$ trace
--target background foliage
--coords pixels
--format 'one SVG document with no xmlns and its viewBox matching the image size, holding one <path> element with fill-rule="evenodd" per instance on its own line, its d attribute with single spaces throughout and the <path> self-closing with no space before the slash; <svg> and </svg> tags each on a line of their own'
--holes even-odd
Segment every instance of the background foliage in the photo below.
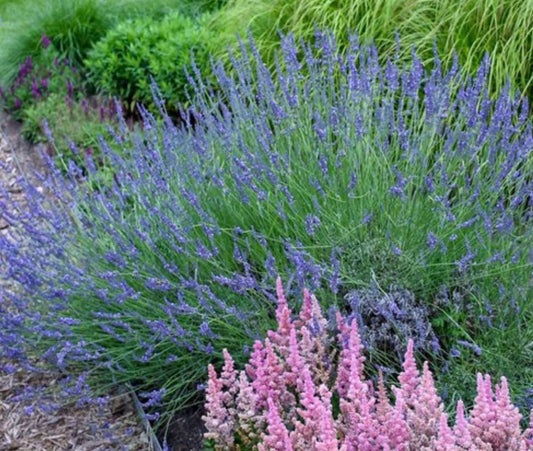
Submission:
<svg viewBox="0 0 533 451">
<path fill-rule="evenodd" d="M 297 39 L 311 40 L 316 29 L 331 29 L 335 34 L 343 52 L 348 48 L 347 34 L 354 32 L 358 34 L 362 43 L 374 43 L 378 49 L 382 62 L 393 56 L 396 48 L 396 35 L 402 36 L 402 60 L 409 61 L 411 47 L 415 46 L 425 66 L 431 67 L 434 58 L 433 46 L 436 45 L 443 66 L 450 67 L 455 53 L 467 73 L 474 74 L 487 52 L 491 52 L 493 67 L 489 77 L 489 85 L 493 94 L 497 94 L 509 78 L 513 86 L 531 95 L 533 91 L 533 3 L 528 0 L 470 0 L 459 2 L 452 0 L 327 0 L 231 0 L 217 15 L 211 26 L 226 39 L 220 41 L 216 55 L 227 59 L 225 47 L 231 42 L 235 49 L 234 33 L 245 35 L 249 28 L 261 53 L 269 67 L 274 68 L 274 50 L 279 48 L 278 32 L 294 34 Z"/>
<path fill-rule="evenodd" d="M 187 79 L 185 70 L 189 66 L 193 57 L 197 65 L 203 69 L 209 67 L 209 59 L 207 43 L 211 37 L 206 29 L 196 21 L 181 14 L 170 14 L 159 20 L 148 18 L 141 18 L 120 24 L 95 45 L 85 63 L 91 81 L 98 91 L 110 95 L 117 96 L 130 105 L 132 111 L 138 102 L 153 107 L 152 80 L 156 82 L 168 108 L 176 111 L 177 103 L 187 101 Z"/>
</svg>

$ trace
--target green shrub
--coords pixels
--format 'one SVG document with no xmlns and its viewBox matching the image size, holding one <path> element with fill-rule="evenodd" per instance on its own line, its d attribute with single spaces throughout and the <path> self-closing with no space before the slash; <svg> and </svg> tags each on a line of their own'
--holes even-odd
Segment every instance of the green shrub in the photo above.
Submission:
<svg viewBox="0 0 533 451">
<path fill-rule="evenodd" d="M 205 28 L 192 19 L 180 14 L 173 14 L 159 21 L 148 18 L 129 21 L 120 24 L 94 47 L 85 63 L 89 73 L 89 79 L 100 92 L 121 98 L 133 108 L 136 103 L 143 103 L 150 107 L 153 103 L 151 78 L 155 79 L 163 96 L 171 106 L 186 100 L 186 90 L 187 80 L 185 67 L 190 64 L 192 54 L 198 67 L 205 67 L 209 60 L 207 44 L 209 37 Z"/>
<path fill-rule="evenodd" d="M 180 11 L 189 15 L 197 15 L 205 11 L 214 9 L 222 4 L 222 0 L 152 0 L 148 2 L 137 0 L 26 0 L 8 3 L 4 0 L 0 5 L 0 12 L 2 16 L 2 25 L 0 29 L 0 84 L 7 84 L 13 80 L 21 63 L 29 56 L 38 57 L 41 52 L 40 42 L 42 34 L 49 36 L 56 48 L 75 64 L 80 66 L 89 49 L 113 27 L 118 23 L 129 18 L 142 17 L 161 17 L 172 11 Z"/>
<path fill-rule="evenodd" d="M 431 65 L 434 58 L 433 46 L 435 42 L 443 65 L 450 66 L 455 50 L 460 62 L 469 73 L 475 72 L 487 51 L 493 56 L 493 69 L 489 80 L 492 91 L 497 92 L 510 76 L 512 83 L 522 91 L 533 93 L 533 3 L 529 0 L 468 0 L 461 2 L 453 0 L 385 0 L 380 1 L 360 0 L 233 0 L 217 14 L 212 24 L 213 29 L 224 36 L 216 53 L 219 57 L 226 55 L 226 45 L 234 40 L 235 33 L 245 34 L 249 27 L 260 51 L 270 68 L 274 66 L 274 50 L 279 47 L 278 31 L 294 34 L 297 38 L 312 39 L 316 29 L 331 29 L 338 38 L 341 48 L 345 51 L 348 45 L 348 32 L 356 32 L 362 42 L 374 41 L 383 63 L 396 52 L 396 32 L 402 37 L 403 59 L 408 61 L 412 45 L 416 47 L 426 65 Z"/>
</svg>

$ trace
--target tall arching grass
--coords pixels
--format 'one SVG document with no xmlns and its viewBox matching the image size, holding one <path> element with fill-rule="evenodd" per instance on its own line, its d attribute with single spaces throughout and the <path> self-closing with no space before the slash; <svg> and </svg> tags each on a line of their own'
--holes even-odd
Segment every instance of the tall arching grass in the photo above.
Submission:
<svg viewBox="0 0 533 451">
<path fill-rule="evenodd" d="M 498 92 L 509 78 L 512 85 L 524 92 L 533 93 L 533 2 L 529 0 L 467 0 L 460 2 L 453 0 L 232 0 L 221 10 L 211 25 L 226 37 L 218 41 L 215 51 L 218 56 L 225 56 L 227 43 L 235 43 L 234 35 L 250 29 L 263 57 L 270 66 L 274 67 L 274 50 L 279 47 L 278 31 L 285 33 L 291 32 L 298 38 L 311 39 L 316 29 L 329 28 L 338 38 L 341 49 L 346 50 L 348 43 L 346 38 L 349 32 L 357 32 L 362 42 L 374 41 L 383 62 L 394 54 L 396 46 L 395 38 L 397 32 L 402 38 L 403 49 L 402 58 L 408 62 L 411 47 L 415 45 L 425 65 L 431 66 L 434 57 L 433 46 L 437 46 L 443 65 L 448 66 L 452 63 L 455 51 L 466 72 L 474 72 L 481 62 L 486 52 L 490 52 L 493 58 L 493 69 L 490 75 L 489 85 L 492 92 Z"/>
</svg>

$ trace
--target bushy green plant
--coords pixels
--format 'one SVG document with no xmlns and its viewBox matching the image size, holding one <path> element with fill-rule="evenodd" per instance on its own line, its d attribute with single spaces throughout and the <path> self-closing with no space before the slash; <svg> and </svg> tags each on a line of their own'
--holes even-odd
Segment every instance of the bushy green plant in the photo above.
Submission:
<svg viewBox="0 0 533 451">
<path fill-rule="evenodd" d="M 489 85 L 494 93 L 503 87 L 509 77 L 512 85 L 533 95 L 533 3 L 529 0 L 468 0 L 460 2 L 453 0 L 328 0 L 232 0 L 215 17 L 212 26 L 221 36 L 219 49 L 215 52 L 219 56 L 225 56 L 225 46 L 234 41 L 235 32 L 244 35 L 249 27 L 260 52 L 270 67 L 274 67 L 274 50 L 279 48 L 278 32 L 293 33 L 297 38 L 312 39 L 316 29 L 328 28 L 334 31 L 343 50 L 348 48 L 347 33 L 356 32 L 363 43 L 373 42 L 378 49 L 382 62 L 394 55 L 396 47 L 396 33 L 402 36 L 403 49 L 402 58 L 408 61 L 412 45 L 416 47 L 425 65 L 430 66 L 433 61 L 433 47 L 435 43 L 443 65 L 450 66 L 456 52 L 467 73 L 473 73 L 481 62 L 486 52 L 490 52 L 493 59 L 493 69 L 490 75 Z"/>
<path fill-rule="evenodd" d="M 207 67 L 209 59 L 207 43 L 210 38 L 206 29 L 192 19 L 181 14 L 172 14 L 159 21 L 148 18 L 141 18 L 120 24 L 97 43 L 85 62 L 89 74 L 89 78 L 99 91 L 108 95 L 117 96 L 134 107 L 138 102 L 153 107 L 152 80 L 156 82 L 171 111 L 176 109 L 178 103 L 186 101 L 187 78 L 185 68 L 190 65 L 192 54 L 196 64 L 202 68 Z"/>
<path fill-rule="evenodd" d="M 29 56 L 37 59 L 41 53 L 40 42 L 42 33 L 49 36 L 55 46 L 62 54 L 76 65 L 80 66 L 89 49 L 113 27 L 118 23 L 129 18 L 142 17 L 161 17 L 170 12 L 179 11 L 189 15 L 198 15 L 205 11 L 215 9 L 224 2 L 220 0 L 152 0 L 148 2 L 141 0 L 20 0 L 15 3 L 6 4 L 2 16 L 2 23 L 0 30 L 0 84 L 6 84 L 13 80 L 20 64 Z"/>
</svg>

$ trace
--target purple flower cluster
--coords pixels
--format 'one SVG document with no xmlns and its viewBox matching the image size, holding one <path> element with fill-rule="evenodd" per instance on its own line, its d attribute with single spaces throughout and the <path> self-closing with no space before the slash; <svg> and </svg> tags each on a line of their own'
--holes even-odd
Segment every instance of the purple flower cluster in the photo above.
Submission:
<svg viewBox="0 0 533 451">
<path fill-rule="evenodd" d="M 21 109 L 25 109 L 36 103 L 45 99 L 52 93 L 60 94 L 64 92 L 67 99 L 71 102 L 82 83 L 75 67 L 59 55 L 53 47 L 49 38 L 43 34 L 42 39 L 42 55 L 36 60 L 29 55 L 22 64 L 14 80 L 8 87 L 0 90 L 0 97 L 4 108 L 18 119 L 22 119 Z M 51 63 L 54 59 L 56 64 Z"/>
<path fill-rule="evenodd" d="M 96 368 L 120 382 L 132 382 L 183 394 L 198 381 L 198 368 L 226 346 L 234 355 L 271 325 L 273 309 L 272 281 L 281 273 L 291 293 L 307 286 L 318 292 L 328 287 L 341 296 L 368 283 L 376 261 L 369 258 L 358 263 L 362 276 L 346 270 L 351 258 L 344 250 L 376 242 L 386 265 L 407 262 L 411 285 L 400 285 L 410 291 L 376 299 L 380 306 L 365 307 L 370 319 L 391 316 L 420 337 L 431 337 L 422 303 L 405 313 L 413 296 L 431 293 L 458 281 L 476 283 L 481 294 L 492 302 L 507 302 L 517 287 L 529 287 L 531 268 L 533 181 L 531 176 L 533 139 L 527 104 L 508 90 L 495 101 L 487 96 L 487 61 L 475 78 L 466 78 L 455 64 L 447 73 L 438 64 L 427 74 L 416 57 L 404 68 L 394 59 L 382 68 L 373 47 L 361 47 L 354 36 L 347 56 L 339 56 L 329 33 L 317 33 L 315 44 L 298 45 L 285 36 L 275 75 L 263 65 L 252 40 L 241 58 L 234 58 L 234 78 L 218 63 L 213 67 L 217 88 L 193 75 L 188 78 L 197 96 L 176 125 L 164 112 L 164 103 L 155 96 L 161 118 L 141 109 L 144 131 L 127 135 L 127 122 L 119 116 L 119 133 L 109 130 L 123 151 L 117 154 L 102 138 L 103 158 L 112 170 L 112 181 L 102 186 L 85 184 L 85 175 L 72 163 L 72 180 L 52 169 L 52 179 L 42 181 L 42 194 L 28 185 L 28 206 L 18 206 L 6 188 L 0 197 L 0 216 L 14 226 L 0 238 L 0 265 L 20 289 L 0 317 L 0 354 L 21 358 L 37 351 L 53 365 Z M 496 297 L 492 291 L 501 281 L 506 295 Z M 486 315 L 496 324 L 501 307 Z M 97 175 L 89 164 L 88 180 Z M 515 299 L 532 299 L 526 294 Z"/>
</svg>

